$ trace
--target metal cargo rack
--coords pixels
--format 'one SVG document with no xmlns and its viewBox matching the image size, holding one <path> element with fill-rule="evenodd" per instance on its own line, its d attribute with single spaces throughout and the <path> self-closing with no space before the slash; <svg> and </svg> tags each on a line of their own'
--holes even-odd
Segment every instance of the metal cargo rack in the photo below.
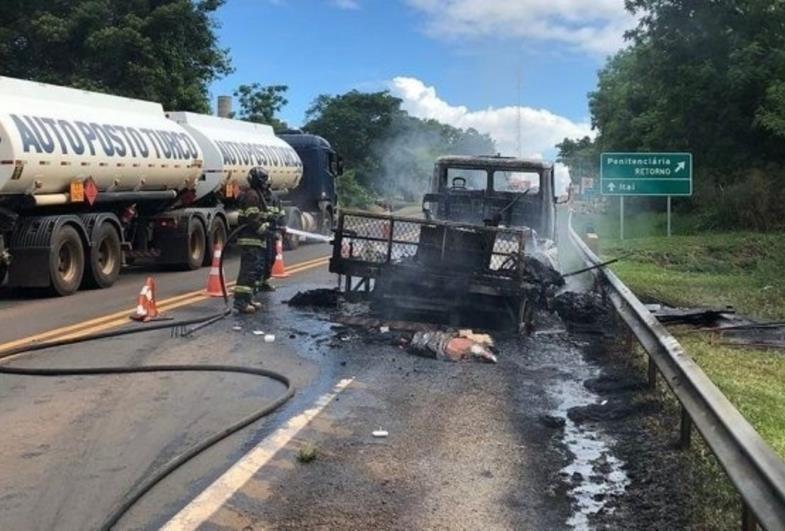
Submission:
<svg viewBox="0 0 785 531">
<path fill-rule="evenodd" d="M 344 210 L 339 216 L 329 270 L 344 277 L 344 288 L 348 291 L 373 291 L 375 299 L 384 303 L 385 307 L 417 312 L 444 314 L 451 324 L 459 324 L 461 316 L 505 313 L 517 326 L 525 322 L 528 315 L 524 277 L 524 251 L 526 239 L 530 237 L 529 230 L 491 227 L 437 220 L 430 220 Z"/>
</svg>

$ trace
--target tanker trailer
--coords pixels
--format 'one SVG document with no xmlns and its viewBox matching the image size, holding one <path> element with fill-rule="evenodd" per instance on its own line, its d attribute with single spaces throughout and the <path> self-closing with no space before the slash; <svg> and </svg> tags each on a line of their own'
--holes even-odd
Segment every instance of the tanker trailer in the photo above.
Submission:
<svg viewBox="0 0 785 531">
<path fill-rule="evenodd" d="M 202 267 L 209 243 L 207 235 L 226 235 L 226 218 L 221 204 L 199 206 L 199 201 L 213 193 L 220 184 L 220 175 L 203 172 L 204 154 L 194 136 L 166 117 L 160 104 L 32 82 L 0 77 L 0 277 L 7 275 L 10 287 L 48 287 L 61 296 L 71 294 L 83 284 L 104 288 L 113 285 L 124 262 L 144 258 L 185 269 Z"/>
<path fill-rule="evenodd" d="M 230 220 L 235 220 L 232 212 L 239 188 L 243 184 L 250 169 L 255 166 L 263 166 L 269 175 L 273 189 L 281 200 L 286 213 L 286 225 L 291 228 L 327 234 L 332 230 L 333 214 L 336 208 L 335 177 L 342 172 L 340 160 L 327 141 L 318 136 L 303 134 L 299 131 L 289 132 L 280 138 L 275 136 L 272 126 L 218 117 L 184 112 L 171 112 L 166 115 L 189 132 L 196 140 L 204 154 L 204 173 L 212 177 L 211 182 L 217 177 L 219 183 L 214 196 L 204 197 L 203 204 L 214 200 L 223 204 L 229 212 Z M 299 246 L 299 236 L 288 235 L 285 242 L 288 250 Z"/>
</svg>

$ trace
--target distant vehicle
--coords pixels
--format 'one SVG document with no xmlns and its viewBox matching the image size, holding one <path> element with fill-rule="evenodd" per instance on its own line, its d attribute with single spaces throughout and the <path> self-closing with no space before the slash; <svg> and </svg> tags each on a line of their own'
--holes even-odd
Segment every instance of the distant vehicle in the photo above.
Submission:
<svg viewBox="0 0 785 531">
<path fill-rule="evenodd" d="M 446 156 L 437 159 L 429 193 L 423 198 L 423 210 L 427 218 L 514 228 L 524 227 L 535 231 L 538 238 L 556 242 L 556 203 L 553 164 L 542 161 L 496 156 Z"/>
<path fill-rule="evenodd" d="M 334 179 L 342 172 L 341 159 L 323 138 L 292 131 L 278 138 L 270 126 L 186 112 L 165 113 L 161 104 L 8 78 L 0 77 L 0 283 L 6 275 L 10 287 L 48 287 L 61 296 L 72 294 L 83 285 L 106 288 L 115 282 L 123 264 L 140 260 L 192 270 L 210 263 L 215 246 L 224 244 L 230 227 L 236 223 L 235 199 L 251 167 L 264 166 L 286 209 L 288 227 L 328 233 L 332 226 L 337 202 Z M 300 238 L 292 236 L 287 241 L 288 247 L 297 247 Z"/>
</svg>

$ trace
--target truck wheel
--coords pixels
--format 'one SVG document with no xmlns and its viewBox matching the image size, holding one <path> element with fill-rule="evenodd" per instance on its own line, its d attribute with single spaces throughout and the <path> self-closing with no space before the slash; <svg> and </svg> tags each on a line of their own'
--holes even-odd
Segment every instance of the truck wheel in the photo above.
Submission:
<svg viewBox="0 0 785 531">
<path fill-rule="evenodd" d="M 69 225 L 63 225 L 53 237 L 49 254 L 49 264 L 51 288 L 57 295 L 64 296 L 70 295 L 77 291 L 82 281 L 84 274 L 85 259 L 82 241 L 77 231 Z"/>
<path fill-rule="evenodd" d="M 299 209 L 294 208 L 289 214 L 287 222 L 287 227 L 302 230 L 302 221 Z M 287 234 L 285 237 L 283 242 L 285 250 L 294 250 L 300 247 L 300 236 L 292 234 Z"/>
<path fill-rule="evenodd" d="M 196 218 L 192 217 L 189 222 L 188 229 L 188 261 L 185 265 L 187 269 L 194 270 L 199 269 L 204 262 L 206 251 L 206 240 L 205 229 L 201 222 Z"/>
<path fill-rule="evenodd" d="M 85 283 L 88 287 L 104 289 L 114 285 L 119 275 L 122 263 L 122 254 L 120 238 L 114 227 L 109 223 L 103 223 L 99 228 L 89 254 L 89 259 L 85 279 Z"/>
<path fill-rule="evenodd" d="M 222 250 L 226 248 L 227 232 L 227 228 L 223 220 L 219 217 L 215 217 L 212 221 L 208 235 L 207 250 L 204 257 L 203 266 L 210 266 L 212 263 L 214 253 L 216 245 L 220 245 Z"/>
</svg>

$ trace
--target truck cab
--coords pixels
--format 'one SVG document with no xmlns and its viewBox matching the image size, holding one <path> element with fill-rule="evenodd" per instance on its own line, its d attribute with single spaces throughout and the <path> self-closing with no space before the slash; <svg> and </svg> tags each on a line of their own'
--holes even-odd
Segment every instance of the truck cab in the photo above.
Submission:
<svg viewBox="0 0 785 531">
<path fill-rule="evenodd" d="M 423 210 L 425 218 L 504 227 L 524 227 L 534 230 L 541 239 L 556 240 L 556 203 L 553 165 L 543 161 L 497 156 L 447 156 L 437 159 L 429 193 L 423 197 Z"/>
<path fill-rule="evenodd" d="M 297 130 L 290 130 L 277 136 L 289 144 L 297 153 L 303 163 L 303 175 L 299 185 L 285 194 L 284 200 L 296 204 L 303 213 L 310 214 L 313 218 L 305 221 L 302 228 L 309 231 L 315 231 L 329 235 L 333 227 L 337 197 L 335 179 L 343 173 L 343 165 L 341 157 L 334 151 L 327 140 L 317 135 L 307 134 Z"/>
</svg>

